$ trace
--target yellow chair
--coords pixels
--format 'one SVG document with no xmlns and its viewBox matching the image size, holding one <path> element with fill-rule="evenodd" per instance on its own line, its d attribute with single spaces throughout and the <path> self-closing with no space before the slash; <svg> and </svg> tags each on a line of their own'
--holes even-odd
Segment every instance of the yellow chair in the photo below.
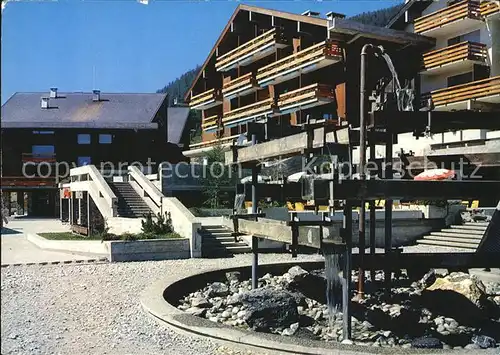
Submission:
<svg viewBox="0 0 500 355">
<path fill-rule="evenodd" d="M 288 201 L 287 202 L 287 206 L 288 210 L 292 210 L 293 212 L 294 208 L 294 207 L 292 203 Z"/>
<path fill-rule="evenodd" d="M 385 200 L 383 199 L 379 200 L 376 200 L 375 205 L 376 203 L 376 207 L 385 207 Z"/>
<path fill-rule="evenodd" d="M 327 211 L 329 210 L 329 206 L 325 205 L 320 205 L 318 208 L 319 211 Z"/>
<path fill-rule="evenodd" d="M 473 201 L 472 202 L 471 207 L 472 209 L 476 209 L 479 208 L 479 200 L 475 200 Z"/>
<path fill-rule="evenodd" d="M 252 207 L 252 202 L 250 201 L 245 201 L 245 208 L 249 208 Z"/>
<path fill-rule="evenodd" d="M 301 202 L 296 202 L 295 205 L 295 210 L 298 211 L 304 211 L 305 209 L 304 204 Z"/>
</svg>

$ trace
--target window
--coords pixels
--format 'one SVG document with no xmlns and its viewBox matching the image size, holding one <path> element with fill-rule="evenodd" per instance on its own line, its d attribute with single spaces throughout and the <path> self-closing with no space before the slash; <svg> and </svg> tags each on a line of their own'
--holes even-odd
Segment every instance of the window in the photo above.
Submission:
<svg viewBox="0 0 500 355">
<path fill-rule="evenodd" d="M 473 81 L 473 75 L 472 71 L 467 73 L 461 74 L 453 76 L 447 78 L 447 83 L 448 87 L 464 84 Z"/>
<path fill-rule="evenodd" d="M 50 135 L 54 134 L 54 131 L 33 131 L 33 134 L 46 135 Z"/>
<path fill-rule="evenodd" d="M 32 148 L 32 155 L 35 156 L 42 156 L 46 157 L 49 156 L 53 156 L 55 152 L 55 149 L 53 145 L 33 145 Z"/>
<path fill-rule="evenodd" d="M 77 138 L 78 144 L 90 144 L 91 142 L 91 138 L 90 134 L 78 134 Z"/>
<path fill-rule="evenodd" d="M 92 164 L 91 163 L 91 158 L 87 156 L 88 157 L 78 157 L 78 158 L 77 162 L 78 166 L 83 166 Z"/>
<path fill-rule="evenodd" d="M 102 144 L 111 144 L 112 142 L 112 135 L 110 134 L 99 134 L 99 143 Z"/>
<path fill-rule="evenodd" d="M 480 30 L 477 30 L 472 32 L 468 33 L 455 37 L 451 38 L 447 41 L 449 46 L 467 41 L 474 42 L 480 42 Z"/>
</svg>

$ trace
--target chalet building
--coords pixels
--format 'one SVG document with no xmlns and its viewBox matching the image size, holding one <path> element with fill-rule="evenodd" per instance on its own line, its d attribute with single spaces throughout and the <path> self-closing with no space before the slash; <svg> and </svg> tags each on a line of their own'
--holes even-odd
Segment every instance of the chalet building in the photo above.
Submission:
<svg viewBox="0 0 500 355">
<path fill-rule="evenodd" d="M 69 168 L 91 164 L 106 171 L 112 170 L 116 173 L 127 168 L 128 164 L 138 162 L 147 168 L 148 159 L 152 162 L 149 166 L 152 170 L 157 169 L 156 165 L 163 161 L 176 163 L 185 159 L 180 148 L 189 142 L 189 130 L 185 129 L 189 108 L 168 108 L 166 94 L 148 94 L 102 93 L 96 89 L 90 93 L 75 92 L 69 93 L 60 93 L 55 87 L 46 93 L 15 93 L 2 107 L 2 191 L 7 203 L 17 201 L 19 212 L 37 216 L 56 216 L 59 212 L 57 183 L 69 175 Z"/>
<path fill-rule="evenodd" d="M 247 130 L 247 123 L 254 121 L 272 121 L 280 135 L 299 129 L 305 122 L 324 121 L 328 124 L 337 125 L 351 124 L 355 127 L 359 125 L 360 52 L 364 44 L 382 45 L 392 53 L 394 64 L 404 85 L 414 86 L 414 75 L 418 70 L 420 53 L 434 46 L 434 41 L 425 37 L 404 32 L 364 25 L 345 19 L 343 15 L 331 12 L 322 16 L 318 13 L 307 11 L 300 15 L 240 4 L 236 9 L 208 56 L 185 98 L 191 108 L 202 111 L 202 142 L 190 146 L 190 150 L 183 153 L 190 157 L 201 156 L 217 142 L 226 148 L 236 139 Z M 391 75 L 384 60 L 380 58 L 376 61 L 372 61 L 368 76 L 374 81 L 379 76 L 369 74 L 385 71 L 387 77 Z"/>
<path fill-rule="evenodd" d="M 425 156 L 439 163 L 454 161 L 461 159 L 475 165 L 481 165 L 483 171 L 490 170 L 490 178 L 500 179 L 500 6 L 498 1 L 476 1 L 472 0 L 452 1 L 421 1 L 409 0 L 386 27 L 424 35 L 435 39 L 436 43 L 434 47 L 423 54 L 418 83 L 420 87 L 422 107 L 431 98 L 435 110 L 446 111 L 474 110 L 499 112 L 497 130 L 482 129 L 451 131 L 416 140 L 409 134 L 400 135 L 398 148 L 411 153 L 410 160 Z"/>
</svg>

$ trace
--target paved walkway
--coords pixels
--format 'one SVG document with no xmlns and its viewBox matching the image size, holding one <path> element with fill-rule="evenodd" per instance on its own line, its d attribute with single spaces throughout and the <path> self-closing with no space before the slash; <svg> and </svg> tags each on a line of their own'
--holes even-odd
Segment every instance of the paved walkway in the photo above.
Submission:
<svg viewBox="0 0 500 355">
<path fill-rule="evenodd" d="M 66 262 L 76 260 L 86 260 L 95 259 L 95 256 L 88 256 L 67 252 L 54 251 L 44 250 L 39 248 L 27 240 L 27 234 L 32 233 L 55 232 L 68 231 L 70 227 L 62 224 L 58 219 L 40 219 L 21 218 L 17 219 L 10 219 L 8 224 L 1 231 L 1 265 L 18 264 L 39 263 Z"/>
</svg>

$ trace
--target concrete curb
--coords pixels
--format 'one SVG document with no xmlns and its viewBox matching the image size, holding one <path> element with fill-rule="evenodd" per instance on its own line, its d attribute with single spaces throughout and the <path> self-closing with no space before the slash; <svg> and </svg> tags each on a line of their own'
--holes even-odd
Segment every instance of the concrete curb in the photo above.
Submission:
<svg viewBox="0 0 500 355">
<path fill-rule="evenodd" d="M 59 261 L 37 262 L 21 263 L 1 264 L 1 268 L 8 267 L 20 266 L 43 265 L 47 265 L 70 264 L 98 264 L 107 263 L 109 262 L 107 258 L 99 258 L 95 259 L 87 259 L 67 260 Z"/>
<path fill-rule="evenodd" d="M 189 286 L 197 285 L 200 289 L 205 286 L 200 284 L 200 275 L 220 273 L 222 277 L 227 271 L 250 271 L 250 266 L 226 269 L 216 269 L 208 270 L 202 273 L 193 273 L 183 277 L 171 275 L 165 279 L 157 281 L 142 292 L 140 299 L 141 306 L 146 313 L 160 323 L 168 326 L 181 333 L 202 337 L 225 343 L 232 343 L 267 351 L 271 351 L 286 354 L 326 355 L 341 354 L 350 355 L 373 354 L 463 354 L 470 353 L 466 350 L 438 350 L 404 349 L 399 347 L 387 348 L 370 347 L 358 345 L 345 345 L 338 343 L 291 337 L 285 337 L 273 334 L 260 333 L 244 330 L 213 322 L 206 319 L 185 313 L 166 301 L 164 296 L 169 288 L 179 288 L 180 281 L 189 282 Z M 314 262 L 289 262 L 291 263 L 268 264 L 262 265 L 260 270 L 264 273 L 269 272 L 273 266 L 284 265 L 288 267 L 295 265 L 305 266 Z M 186 290 L 186 294 L 191 291 Z"/>
</svg>

